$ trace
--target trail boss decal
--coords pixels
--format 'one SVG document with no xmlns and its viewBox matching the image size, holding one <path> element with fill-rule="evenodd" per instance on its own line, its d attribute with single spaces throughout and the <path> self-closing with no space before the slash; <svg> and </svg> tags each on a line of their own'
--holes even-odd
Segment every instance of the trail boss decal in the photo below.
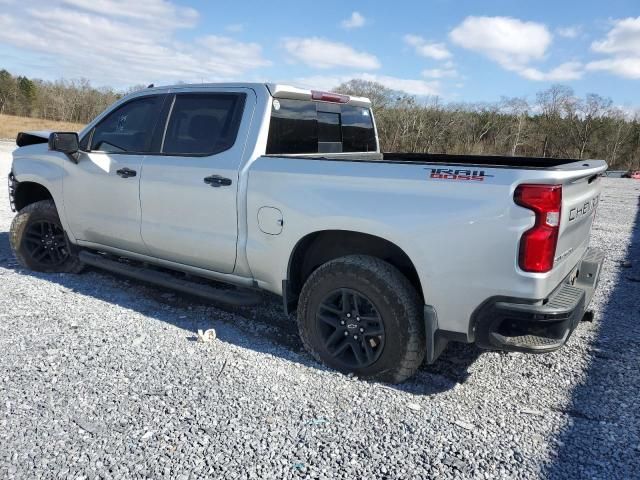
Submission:
<svg viewBox="0 0 640 480">
<path fill-rule="evenodd" d="M 484 181 L 485 178 L 493 177 L 493 175 L 488 175 L 482 170 L 455 169 L 439 168 L 430 168 L 430 179 L 449 180 L 472 181 Z"/>
</svg>

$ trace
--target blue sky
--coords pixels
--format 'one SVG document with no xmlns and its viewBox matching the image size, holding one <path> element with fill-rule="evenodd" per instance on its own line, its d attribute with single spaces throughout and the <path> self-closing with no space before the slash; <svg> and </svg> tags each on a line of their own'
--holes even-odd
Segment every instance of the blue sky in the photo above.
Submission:
<svg viewBox="0 0 640 480">
<path fill-rule="evenodd" d="M 611 97 L 617 105 L 633 108 L 640 106 L 640 9 L 637 0 L 588 1 L 444 0 L 366 2 L 362 0 L 287 1 L 245 1 L 227 2 L 196 0 L 0 0 L 0 66 L 13 72 L 46 79 L 86 77 L 94 84 L 124 88 L 133 84 L 240 80 L 249 81 L 275 81 L 328 89 L 349 78 L 365 78 L 417 95 L 438 95 L 445 101 L 494 101 L 503 96 L 525 96 L 532 99 L 535 93 L 557 82 L 571 86 L 580 95 L 592 92 Z"/>
</svg>

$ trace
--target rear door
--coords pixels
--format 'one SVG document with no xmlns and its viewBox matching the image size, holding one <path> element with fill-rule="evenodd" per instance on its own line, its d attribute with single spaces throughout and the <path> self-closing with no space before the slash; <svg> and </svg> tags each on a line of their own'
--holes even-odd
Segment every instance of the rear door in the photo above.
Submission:
<svg viewBox="0 0 640 480">
<path fill-rule="evenodd" d="M 90 242 L 143 254 L 147 253 L 140 234 L 139 180 L 144 155 L 154 148 L 156 128 L 160 121 L 162 106 L 165 99 L 164 93 L 135 98 L 117 107 L 100 121 L 81 141 L 81 151 L 77 165 L 70 166 L 63 181 L 64 206 L 71 231 L 78 240 Z"/>
<path fill-rule="evenodd" d="M 142 169 L 140 193 L 141 207 L 141 231 L 142 237 L 152 256 L 186 265 L 194 266 L 224 273 L 231 273 L 235 266 L 238 231 L 237 200 L 239 169 L 243 156 L 247 135 L 256 101 L 255 93 L 249 89 L 208 88 L 198 92 L 189 91 L 177 93 L 170 97 L 170 106 L 159 154 L 146 155 Z"/>
</svg>

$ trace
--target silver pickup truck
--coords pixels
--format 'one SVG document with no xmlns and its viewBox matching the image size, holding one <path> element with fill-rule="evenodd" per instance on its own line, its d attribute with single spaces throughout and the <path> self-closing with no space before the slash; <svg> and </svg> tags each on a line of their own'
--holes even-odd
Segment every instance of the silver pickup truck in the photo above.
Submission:
<svg viewBox="0 0 640 480">
<path fill-rule="evenodd" d="M 17 213 L 11 228 L 10 243 L 21 265 L 42 272 L 76 272 L 89 265 L 232 305 L 250 305 L 258 300 L 257 288 L 283 296 L 285 312 L 296 311 L 300 335 L 310 354 L 331 367 L 377 381 L 398 382 L 410 377 L 423 361 L 434 362 L 450 341 L 474 343 L 484 348 L 529 352 L 546 352 L 561 348 L 585 313 L 599 277 L 603 254 L 587 246 L 607 163 L 598 160 L 380 153 L 374 119 L 368 99 L 270 84 L 210 84 L 149 88 L 121 99 L 78 133 L 25 132 L 18 135 L 9 182 L 11 206 Z"/>
</svg>

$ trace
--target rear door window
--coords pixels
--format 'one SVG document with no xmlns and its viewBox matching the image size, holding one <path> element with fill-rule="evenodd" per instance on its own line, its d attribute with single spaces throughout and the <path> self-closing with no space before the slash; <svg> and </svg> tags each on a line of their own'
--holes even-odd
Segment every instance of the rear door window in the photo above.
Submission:
<svg viewBox="0 0 640 480">
<path fill-rule="evenodd" d="M 190 93 L 188 94 L 177 94 L 168 121 L 162 149 L 162 153 L 170 155 L 210 155 L 222 152 L 231 148 L 235 142 L 237 136 L 246 96 L 241 93 Z"/>
<path fill-rule="evenodd" d="M 317 153 L 318 143 L 317 111 L 314 102 L 284 99 L 275 99 L 273 103 L 267 148 L 267 153 L 291 154 L 306 153 Z"/>
<path fill-rule="evenodd" d="M 113 153 L 147 153 L 151 151 L 153 134 L 159 119 L 164 95 L 156 95 L 134 99 L 117 108 L 106 116 L 95 128 L 91 137 L 91 150 Z"/>
<path fill-rule="evenodd" d="M 376 151 L 377 146 L 373 121 L 369 108 L 321 102 L 285 99 L 274 99 L 273 104 L 267 146 L 267 154 L 302 154 Z"/>
<path fill-rule="evenodd" d="M 366 152 L 375 151 L 377 147 L 374 127 L 370 108 L 356 107 L 357 106 L 343 105 L 341 114 L 343 143 L 343 152 Z"/>
</svg>

